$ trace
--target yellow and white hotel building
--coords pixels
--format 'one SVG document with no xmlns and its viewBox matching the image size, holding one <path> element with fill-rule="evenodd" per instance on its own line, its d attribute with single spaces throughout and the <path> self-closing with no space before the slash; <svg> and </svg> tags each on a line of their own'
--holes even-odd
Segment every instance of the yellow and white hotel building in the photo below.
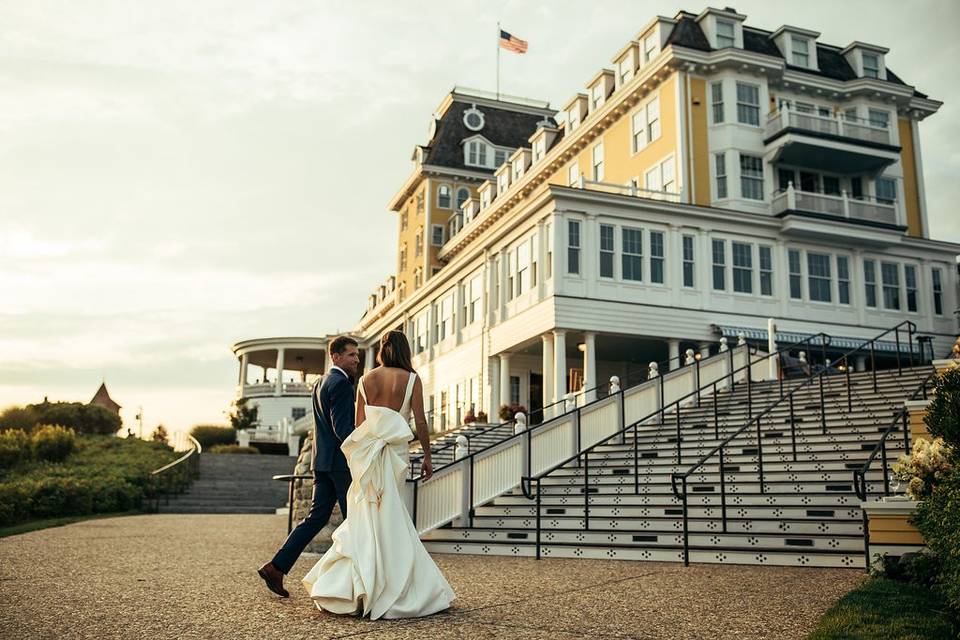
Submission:
<svg viewBox="0 0 960 640">
<path fill-rule="evenodd" d="M 746 17 L 731 10 L 708 9 L 698 15 L 684 12 L 651 20 L 556 112 L 546 104 L 455 88 L 434 113 L 429 140 L 415 149 L 411 174 L 390 203 L 398 224 L 398 271 L 374 292 L 354 332 L 364 347 L 373 347 L 383 330 L 401 329 L 409 336 L 438 429 L 458 424 L 469 406 L 495 416 L 500 405 L 516 401 L 532 410 L 616 375 L 635 379 L 653 362 L 685 352 L 715 350 L 720 336 L 766 338 L 768 317 L 775 320 L 781 342 L 824 330 L 840 348 L 908 319 L 933 340 L 935 353 L 947 351 L 957 331 L 957 244 L 929 237 L 918 125 L 941 106 L 887 68 L 888 48 L 856 41 L 844 47 L 821 42 L 815 30 L 784 25 L 772 31 L 746 25 Z"/>
</svg>

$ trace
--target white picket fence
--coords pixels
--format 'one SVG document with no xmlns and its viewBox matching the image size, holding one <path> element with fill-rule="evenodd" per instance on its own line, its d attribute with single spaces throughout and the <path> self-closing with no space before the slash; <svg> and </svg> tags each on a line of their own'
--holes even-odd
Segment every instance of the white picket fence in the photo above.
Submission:
<svg viewBox="0 0 960 640">
<path fill-rule="evenodd" d="M 580 451 L 593 445 L 659 410 L 661 406 L 660 380 L 656 378 L 554 418 L 492 446 L 440 468 L 429 481 L 411 480 L 406 483 L 408 511 L 414 515 L 418 531 L 423 534 L 453 521 L 466 522 L 472 508 L 479 507 L 519 485 L 522 477 L 539 475 L 554 468 Z M 736 382 L 745 380 L 750 348 L 743 346 L 701 360 L 698 368 L 692 364 L 662 375 L 662 406 L 667 406 L 689 395 L 683 404 L 693 404 L 697 399 L 694 393 L 699 386 L 702 395 L 713 394 L 713 388 L 703 389 L 715 383 L 717 392 L 728 386 L 730 370 L 744 369 L 733 374 Z M 769 379 L 769 367 L 764 353 L 756 353 L 750 368 L 752 381 Z"/>
</svg>

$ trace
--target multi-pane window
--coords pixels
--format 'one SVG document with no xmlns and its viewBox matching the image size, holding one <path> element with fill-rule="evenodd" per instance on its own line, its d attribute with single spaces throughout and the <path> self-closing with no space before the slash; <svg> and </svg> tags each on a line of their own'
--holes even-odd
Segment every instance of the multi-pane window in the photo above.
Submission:
<svg viewBox="0 0 960 640">
<path fill-rule="evenodd" d="M 877 304 L 876 275 L 876 263 L 872 260 L 865 259 L 863 262 L 865 290 L 865 303 L 867 307 L 876 308 Z"/>
<path fill-rule="evenodd" d="M 863 72 L 863 76 L 869 78 L 880 78 L 880 69 L 879 56 L 868 53 L 862 53 Z"/>
<path fill-rule="evenodd" d="M 646 138 L 646 125 L 645 110 L 642 108 L 632 114 L 631 118 L 632 128 L 632 138 L 633 152 L 635 153 L 644 147 Z"/>
<path fill-rule="evenodd" d="M 901 306 L 900 301 L 900 292 L 899 271 L 897 263 L 881 262 L 881 272 L 884 308 L 890 310 L 900 310 Z"/>
<path fill-rule="evenodd" d="M 405 209 L 401 214 L 400 221 L 400 226 L 401 230 L 405 230 L 408 225 L 408 213 Z"/>
<path fill-rule="evenodd" d="M 545 270 L 545 278 L 549 280 L 552 276 L 553 260 L 553 242 L 552 227 L 550 223 L 547 223 L 545 227 L 546 240 L 547 250 Z"/>
<path fill-rule="evenodd" d="M 721 291 L 725 290 L 725 241 L 714 239 L 712 242 L 712 263 L 713 289 Z"/>
<path fill-rule="evenodd" d="M 461 187 L 457 190 L 456 195 L 456 206 L 458 210 L 466 203 L 470 196 L 469 189 Z"/>
<path fill-rule="evenodd" d="M 514 259 L 515 255 L 515 251 L 509 251 L 505 254 L 506 260 L 505 264 L 506 286 L 505 296 L 507 301 L 512 300 L 515 294 L 515 263 Z"/>
<path fill-rule="evenodd" d="M 645 188 L 649 191 L 661 191 L 673 193 L 675 188 L 675 161 L 673 155 L 647 171 L 645 175 Z"/>
<path fill-rule="evenodd" d="M 650 231 L 650 278 L 651 282 L 662 284 L 664 281 L 664 261 L 665 257 L 664 250 L 664 233 L 657 231 Z"/>
<path fill-rule="evenodd" d="M 836 260 L 838 287 L 838 302 L 841 304 L 850 304 L 850 288 L 849 261 L 846 256 L 837 256 Z"/>
<path fill-rule="evenodd" d="M 482 284 L 482 275 L 477 275 L 471 279 L 469 284 L 467 322 L 472 323 L 477 320 L 481 309 L 483 289 Z"/>
<path fill-rule="evenodd" d="M 725 153 L 717 153 L 714 155 L 716 174 L 716 179 L 717 199 L 722 199 L 727 198 L 728 194 L 727 189 L 727 179 L 725 163 Z"/>
<path fill-rule="evenodd" d="M 620 84 L 621 86 L 627 82 L 632 73 L 633 69 L 631 57 L 627 56 L 619 62 L 618 69 Z"/>
<path fill-rule="evenodd" d="M 444 242 L 444 229 L 443 225 L 431 225 L 431 242 L 432 246 L 442 246 Z"/>
<path fill-rule="evenodd" d="M 602 82 L 596 85 L 593 89 L 591 97 L 591 103 L 592 110 L 599 108 L 604 102 L 605 97 L 604 92 L 604 86 Z"/>
<path fill-rule="evenodd" d="M 907 310 L 911 312 L 918 312 L 918 300 L 916 267 L 913 265 L 904 265 L 904 278 L 906 294 Z"/>
<path fill-rule="evenodd" d="M 451 208 L 451 189 L 449 185 L 441 185 L 438 187 L 437 198 L 437 206 L 441 208 Z"/>
<path fill-rule="evenodd" d="M 642 230 L 637 228 L 622 227 L 622 278 L 625 280 L 638 281 L 642 281 Z"/>
<path fill-rule="evenodd" d="M 748 155 L 740 153 L 740 159 L 741 181 L 741 196 L 746 199 L 763 200 L 763 165 L 761 157 Z"/>
<path fill-rule="evenodd" d="M 936 315 L 943 315 L 943 300 L 942 277 L 942 271 L 938 268 L 932 268 L 931 272 L 932 278 L 932 285 L 934 309 Z"/>
<path fill-rule="evenodd" d="M 580 239 L 580 221 L 568 220 L 568 238 L 567 261 L 567 272 L 570 274 L 580 274 L 580 248 L 581 244 Z"/>
<path fill-rule="evenodd" d="M 416 234 L 415 239 L 415 257 L 420 257 L 423 252 L 423 228 L 419 227 Z"/>
<path fill-rule="evenodd" d="M 603 144 L 601 143 L 592 148 L 592 179 L 595 181 L 602 181 L 604 177 L 604 151 Z"/>
<path fill-rule="evenodd" d="M 438 339 L 442 340 L 453 334 L 453 318 L 454 296 L 451 294 L 441 300 L 440 311 L 439 336 Z"/>
<path fill-rule="evenodd" d="M 694 236 L 684 235 L 682 238 L 682 256 L 683 286 L 688 287 L 693 287 L 695 282 L 694 277 L 695 272 L 694 261 Z"/>
<path fill-rule="evenodd" d="M 878 202 L 886 204 L 893 204 L 896 199 L 896 183 L 894 179 L 880 177 L 882 178 L 877 178 L 875 185 L 876 187 L 876 197 Z"/>
<path fill-rule="evenodd" d="M 772 280 L 773 282 L 772 269 L 772 249 L 768 246 L 759 246 L 759 261 L 760 291 L 761 295 L 769 296 L 773 294 Z"/>
<path fill-rule="evenodd" d="M 516 292 L 518 296 L 526 289 L 530 289 L 531 261 L 530 242 L 524 242 L 516 248 L 517 258 L 517 273 Z"/>
<path fill-rule="evenodd" d="M 649 102 L 646 106 L 647 136 L 647 143 L 651 142 L 659 138 L 661 134 L 661 130 L 659 108 L 659 99 L 655 98 Z"/>
<path fill-rule="evenodd" d="M 832 298 L 831 291 L 831 280 L 830 255 L 807 252 L 808 293 L 810 301 L 831 302 Z"/>
<path fill-rule="evenodd" d="M 533 288 L 537 285 L 538 279 L 538 250 L 537 250 L 539 239 L 537 235 L 530 236 L 528 243 L 528 250 L 530 258 L 529 288 Z"/>
<path fill-rule="evenodd" d="M 648 63 L 656 56 L 657 48 L 657 38 L 656 34 L 653 34 L 644 39 L 644 64 Z"/>
<path fill-rule="evenodd" d="M 717 48 L 720 49 L 735 46 L 735 28 L 733 23 L 728 21 L 718 20 L 716 23 L 716 32 Z"/>
<path fill-rule="evenodd" d="M 568 186 L 573 187 L 578 186 L 579 180 L 579 169 L 578 164 L 575 162 L 568 167 Z"/>
<path fill-rule="evenodd" d="M 796 36 L 791 36 L 792 52 L 792 63 L 798 66 L 809 67 L 809 41 L 804 38 L 800 38 Z"/>
<path fill-rule="evenodd" d="M 407 249 L 405 244 L 400 250 L 399 255 L 399 261 L 400 267 L 399 269 L 401 272 L 406 270 L 407 266 Z"/>
<path fill-rule="evenodd" d="M 609 278 L 614 278 L 614 228 L 612 225 L 600 224 L 600 277 Z"/>
<path fill-rule="evenodd" d="M 872 126 L 885 129 L 889 127 L 889 122 L 890 116 L 888 111 L 875 109 L 868 109 L 868 118 L 869 122 Z"/>
<path fill-rule="evenodd" d="M 494 153 L 494 166 L 497 167 L 501 166 L 506 160 L 507 156 L 507 152 L 505 150 L 497 149 Z"/>
<path fill-rule="evenodd" d="M 418 315 L 414 322 L 415 330 L 414 352 L 417 354 L 421 353 L 427 348 L 428 342 L 428 331 L 429 321 L 428 312 L 425 312 Z"/>
<path fill-rule="evenodd" d="M 741 82 L 736 82 L 737 94 L 737 114 L 738 122 L 745 124 L 759 126 L 760 122 L 760 107 L 759 86 Z"/>
<path fill-rule="evenodd" d="M 801 255 L 799 250 L 788 250 L 789 287 L 791 299 L 802 299 L 802 284 L 801 261 Z"/>
<path fill-rule="evenodd" d="M 711 83 L 711 95 L 712 115 L 714 123 L 722 123 L 724 119 L 723 88 L 721 82 Z"/>
<path fill-rule="evenodd" d="M 731 246 L 733 261 L 733 291 L 740 293 L 752 293 L 752 245 L 746 243 L 732 242 Z"/>
</svg>

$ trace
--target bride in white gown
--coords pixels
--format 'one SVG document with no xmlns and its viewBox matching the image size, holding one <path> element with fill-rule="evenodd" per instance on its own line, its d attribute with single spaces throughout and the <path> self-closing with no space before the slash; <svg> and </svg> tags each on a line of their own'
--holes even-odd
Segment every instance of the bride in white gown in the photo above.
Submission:
<svg viewBox="0 0 960 640">
<path fill-rule="evenodd" d="M 356 412 L 356 429 L 341 445 L 349 466 L 353 481 L 347 492 L 347 517 L 332 535 L 333 545 L 302 580 L 318 608 L 337 614 L 360 614 L 371 619 L 421 617 L 447 609 L 455 596 L 450 586 L 422 544 L 403 500 L 401 491 L 409 468 L 408 446 L 412 436 L 408 421 L 413 410 L 419 439 L 426 454 L 423 464 L 425 478 L 432 473 L 421 383 L 412 368 L 409 344 L 404 334 L 390 330 L 381 340 L 377 361 L 381 366 L 360 378 Z"/>
</svg>

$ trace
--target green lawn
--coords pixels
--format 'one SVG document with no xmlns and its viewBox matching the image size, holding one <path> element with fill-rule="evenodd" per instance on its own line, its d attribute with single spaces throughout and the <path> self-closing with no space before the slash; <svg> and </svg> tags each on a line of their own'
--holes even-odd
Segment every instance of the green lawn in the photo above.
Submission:
<svg viewBox="0 0 960 640">
<path fill-rule="evenodd" d="M 142 514 L 142 511 L 127 511 L 115 513 L 53 518 L 32 521 L 12 526 L 0 528 L 0 538 L 12 536 L 48 528 L 62 526 L 82 521 L 125 516 Z"/>
<path fill-rule="evenodd" d="M 949 640 L 957 638 L 960 628 L 951 619 L 943 599 L 929 589 L 877 576 L 846 595 L 824 615 L 815 631 L 809 636 L 807 640 Z"/>
</svg>

